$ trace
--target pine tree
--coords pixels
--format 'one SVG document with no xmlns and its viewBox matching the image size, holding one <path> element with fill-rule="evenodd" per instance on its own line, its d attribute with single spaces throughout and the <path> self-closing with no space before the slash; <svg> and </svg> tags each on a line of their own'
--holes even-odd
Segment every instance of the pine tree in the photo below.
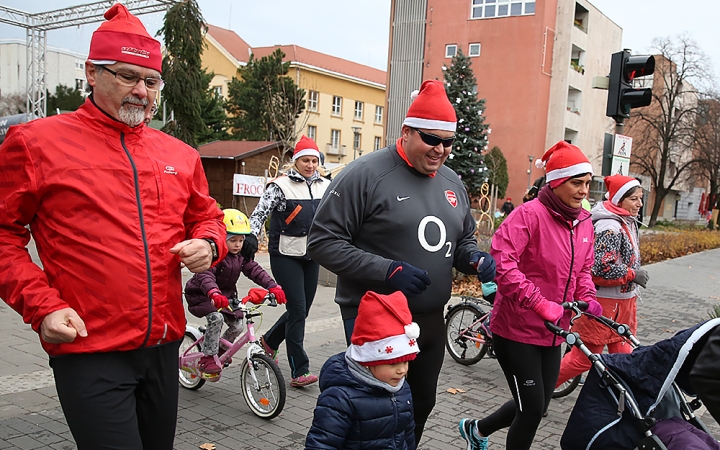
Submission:
<svg viewBox="0 0 720 450">
<path fill-rule="evenodd" d="M 203 130 L 195 136 L 199 144 L 202 144 L 219 140 L 225 140 L 229 139 L 229 135 L 227 131 L 228 118 L 224 108 L 224 102 L 222 96 L 217 94 L 214 89 L 210 87 L 210 83 L 214 76 L 214 72 L 207 72 L 204 68 L 202 72 L 203 80 L 203 84 L 206 88 L 200 105 L 201 109 L 201 116 L 205 125 Z"/>
<path fill-rule="evenodd" d="M 488 179 L 488 172 L 483 160 L 482 152 L 487 149 L 489 126 L 484 123 L 483 113 L 486 100 L 477 98 L 477 83 L 476 78 L 471 68 L 470 58 L 464 55 L 459 49 L 457 54 L 452 59 L 450 67 L 443 67 L 446 90 L 449 99 L 455 108 L 458 120 L 457 124 L 456 139 L 453 145 L 451 154 L 445 164 L 452 169 L 459 175 L 471 197 L 479 194 L 481 187 Z"/>
<path fill-rule="evenodd" d="M 163 128 L 171 131 L 171 134 L 193 147 L 198 147 L 197 136 L 203 132 L 205 128 L 201 110 L 201 106 L 208 84 L 203 85 L 204 75 L 201 65 L 201 56 L 204 49 L 203 35 L 206 29 L 205 23 L 196 0 L 186 0 L 171 7 L 165 15 L 163 27 L 157 33 L 165 37 L 166 54 L 163 59 L 163 77 L 166 83 L 162 93 L 168 109 L 174 111 L 175 123 Z"/>
<path fill-rule="evenodd" d="M 85 99 L 82 92 L 78 89 L 69 87 L 65 85 L 61 84 L 56 87 L 54 96 L 47 92 L 47 116 L 56 115 L 58 110 L 63 111 L 75 111 L 84 103 Z"/>
<path fill-rule="evenodd" d="M 497 196 L 500 198 L 504 197 L 509 183 L 509 179 L 507 161 L 499 147 L 495 146 L 484 156 L 484 161 L 488 169 L 488 182 L 492 185 L 497 187 L 498 191 Z"/>
</svg>

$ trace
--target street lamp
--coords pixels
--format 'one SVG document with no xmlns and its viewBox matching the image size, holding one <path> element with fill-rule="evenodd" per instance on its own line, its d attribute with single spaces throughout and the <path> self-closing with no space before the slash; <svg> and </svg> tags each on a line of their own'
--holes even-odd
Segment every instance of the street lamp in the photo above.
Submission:
<svg viewBox="0 0 720 450">
<path fill-rule="evenodd" d="M 359 137 L 360 135 L 361 127 L 353 126 L 355 127 L 351 127 L 352 130 L 354 134 L 353 145 L 353 153 L 354 151 L 353 159 L 354 161 L 357 157 L 357 153 L 359 153 L 361 157 L 363 151 L 359 149 L 360 145 L 360 141 Z"/>
<path fill-rule="evenodd" d="M 528 189 L 527 187 L 528 191 L 532 185 L 532 168 L 534 159 L 534 155 L 528 155 L 529 165 L 529 167 L 527 171 L 528 175 Z"/>
</svg>

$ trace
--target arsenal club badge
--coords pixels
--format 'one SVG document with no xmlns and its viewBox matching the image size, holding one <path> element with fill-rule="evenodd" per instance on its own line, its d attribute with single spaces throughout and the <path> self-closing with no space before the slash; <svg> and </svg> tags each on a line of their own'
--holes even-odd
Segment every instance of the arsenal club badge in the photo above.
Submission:
<svg viewBox="0 0 720 450">
<path fill-rule="evenodd" d="M 447 200 L 454 209 L 457 205 L 457 198 L 456 194 L 452 191 L 446 189 L 445 194 Z"/>
</svg>

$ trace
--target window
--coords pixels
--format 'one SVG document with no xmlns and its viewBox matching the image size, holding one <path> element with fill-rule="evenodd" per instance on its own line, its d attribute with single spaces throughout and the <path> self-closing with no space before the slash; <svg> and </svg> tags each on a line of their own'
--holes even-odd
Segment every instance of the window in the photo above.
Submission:
<svg viewBox="0 0 720 450">
<path fill-rule="evenodd" d="M 468 56 L 473 57 L 480 56 L 481 44 L 479 43 L 470 43 L 469 46 Z"/>
<path fill-rule="evenodd" d="M 333 96 L 332 111 L 332 115 L 335 116 L 339 116 L 341 115 L 342 105 L 342 97 L 337 96 Z"/>
<path fill-rule="evenodd" d="M 311 91 L 308 91 L 308 111 L 314 112 L 318 112 L 318 107 L 319 93 L 316 91 L 309 90 Z"/>
<path fill-rule="evenodd" d="M 363 115 L 364 103 L 360 101 L 355 101 L 354 118 L 356 120 L 361 120 L 363 119 Z"/>
<path fill-rule="evenodd" d="M 587 28 L 589 16 L 588 10 L 578 3 L 576 3 L 575 8 L 574 22 L 574 26 L 587 34 Z"/>
<path fill-rule="evenodd" d="M 222 97 L 223 93 L 222 92 L 222 86 L 215 86 L 213 89 L 215 96 L 218 98 Z"/>
<path fill-rule="evenodd" d="M 451 58 L 455 56 L 457 52 L 457 45 L 453 44 L 448 44 L 450 45 L 446 45 L 446 49 L 445 56 L 447 58 Z"/>
<path fill-rule="evenodd" d="M 80 91 L 84 90 L 85 80 L 80 78 L 76 78 L 78 79 L 75 79 L 75 89 Z"/>
<path fill-rule="evenodd" d="M 338 149 L 340 146 L 340 139 L 341 135 L 340 134 L 340 130 L 333 129 L 332 131 L 331 129 L 331 147 L 334 149 Z"/>
<path fill-rule="evenodd" d="M 535 13 L 535 8 L 536 0 L 472 0 L 472 7 L 471 18 L 477 19 L 529 15 Z"/>
<path fill-rule="evenodd" d="M 381 147 L 381 137 L 379 136 L 375 136 L 374 139 L 374 143 L 373 150 L 379 150 Z"/>
<path fill-rule="evenodd" d="M 84 70 L 84 62 L 81 60 L 75 60 L 75 68 L 78 70 Z"/>
<path fill-rule="evenodd" d="M 309 125 L 307 131 L 307 137 L 313 140 L 314 141 L 316 141 L 317 131 L 317 127 L 315 126 Z"/>
<path fill-rule="evenodd" d="M 363 136 L 359 133 L 354 133 L 353 146 L 354 149 L 360 149 L 361 145 L 361 136 Z"/>
<path fill-rule="evenodd" d="M 380 124 L 382 123 L 383 119 L 383 106 L 376 106 L 375 111 L 375 123 Z"/>
</svg>

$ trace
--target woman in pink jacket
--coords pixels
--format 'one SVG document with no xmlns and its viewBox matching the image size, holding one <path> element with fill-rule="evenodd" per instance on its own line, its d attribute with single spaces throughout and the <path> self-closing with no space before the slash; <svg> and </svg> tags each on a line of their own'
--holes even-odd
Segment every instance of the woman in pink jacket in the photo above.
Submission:
<svg viewBox="0 0 720 450">
<path fill-rule="evenodd" d="M 600 315 L 603 309 L 597 302 L 591 271 L 593 260 L 593 226 L 588 212 L 580 205 L 587 194 L 592 176 L 592 166 L 579 148 L 561 140 L 541 157 L 546 166 L 546 185 L 540 190 L 538 198 L 518 206 L 508 217 L 494 234 L 490 253 L 497 262 L 496 281 L 498 285 L 491 325 L 495 352 L 514 398 L 483 420 L 461 419 L 459 426 L 460 434 L 468 443 L 468 450 L 488 449 L 488 436 L 497 430 L 509 427 L 505 446 L 509 450 L 529 449 L 544 411 L 549 404 L 558 374 L 561 360 L 560 339 L 544 327 L 546 319 L 567 329 L 571 313 L 564 310 L 560 304 L 565 301 L 583 300 L 589 303 L 588 311 Z"/>
</svg>

